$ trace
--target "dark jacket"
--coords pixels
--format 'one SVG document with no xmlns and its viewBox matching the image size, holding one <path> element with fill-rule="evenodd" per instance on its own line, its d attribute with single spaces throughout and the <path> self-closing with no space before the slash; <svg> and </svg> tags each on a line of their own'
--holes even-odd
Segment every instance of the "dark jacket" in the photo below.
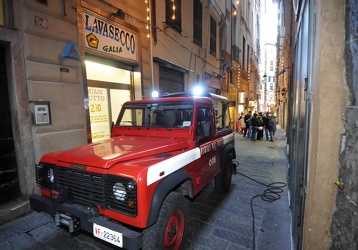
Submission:
<svg viewBox="0 0 358 250">
<path fill-rule="evenodd" d="M 269 118 L 265 116 L 263 116 L 264 127 L 265 126 L 268 130 L 269 128 Z"/>
<path fill-rule="evenodd" d="M 263 121 L 264 120 L 260 120 L 259 118 L 259 125 L 257 126 L 262 127 L 266 126 L 265 125 Z"/>
<path fill-rule="evenodd" d="M 260 123 L 258 118 L 256 117 L 258 116 L 253 115 L 255 116 L 251 118 L 251 126 L 259 126 Z"/>
<path fill-rule="evenodd" d="M 250 114 L 246 114 L 244 117 L 244 121 L 245 121 L 247 127 L 249 127 L 251 123 L 251 119 L 250 121 L 251 115 Z"/>
<path fill-rule="evenodd" d="M 276 119 L 275 118 L 271 118 L 269 121 L 269 128 L 270 132 L 275 132 L 276 130 Z"/>
</svg>

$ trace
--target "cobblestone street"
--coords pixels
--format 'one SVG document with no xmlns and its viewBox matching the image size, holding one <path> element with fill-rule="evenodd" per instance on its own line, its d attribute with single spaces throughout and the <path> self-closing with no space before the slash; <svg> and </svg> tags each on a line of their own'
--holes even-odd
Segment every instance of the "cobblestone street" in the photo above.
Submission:
<svg viewBox="0 0 358 250">
<path fill-rule="evenodd" d="M 237 174 L 233 175 L 231 191 L 227 196 L 219 196 L 213 192 L 214 187 L 213 183 L 198 196 L 194 203 L 191 204 L 190 243 L 186 249 L 253 249 L 253 221 L 250 203 L 252 198 L 257 195 L 261 195 L 268 188 L 254 181 L 254 180 L 267 184 L 275 182 L 282 182 L 286 183 L 287 169 L 287 163 L 285 151 L 286 145 L 286 139 L 282 130 L 278 130 L 276 142 L 265 141 L 256 141 L 252 142 L 249 138 L 244 137 L 240 134 L 236 134 L 235 137 L 237 160 L 240 164 L 237 168 Z M 281 250 L 290 249 L 290 236 L 288 198 L 287 187 L 283 187 L 284 192 L 280 194 L 281 198 L 272 202 L 263 201 L 260 197 L 256 197 L 253 201 L 253 205 L 255 221 L 255 249 L 279 249 Z M 253 179 L 252 180 L 242 175 L 243 174 Z"/>
<path fill-rule="evenodd" d="M 260 196 L 268 188 L 260 183 L 269 184 L 275 182 L 286 182 L 287 176 L 286 139 L 282 129 L 277 130 L 277 138 L 274 142 L 266 141 L 252 141 L 241 134 L 235 134 L 237 159 L 239 163 L 237 167 L 237 174 L 233 175 L 231 191 L 226 195 L 222 196 L 214 192 L 214 186 L 213 182 L 190 203 L 189 235 L 185 249 L 194 249 L 198 250 L 217 249 L 229 250 L 238 249 L 275 249 L 282 250 L 291 249 L 290 232 L 290 224 L 287 186 L 283 188 L 283 192 L 280 194 L 281 198 L 275 201 L 263 201 Z M 34 212 L 0 227 L 0 250 L 13 249 L 112 249 L 112 246 L 94 238 L 89 234 L 80 232 L 71 236 L 67 231 L 56 226 L 47 214 Z M 255 244 L 253 240 L 253 217 L 250 203 L 253 198 L 252 206 L 254 211 Z"/>
</svg>

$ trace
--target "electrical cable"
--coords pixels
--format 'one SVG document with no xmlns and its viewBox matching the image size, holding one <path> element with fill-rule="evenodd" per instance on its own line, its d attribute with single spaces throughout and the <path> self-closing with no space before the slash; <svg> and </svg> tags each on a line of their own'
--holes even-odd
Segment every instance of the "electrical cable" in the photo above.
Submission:
<svg viewBox="0 0 358 250">
<path fill-rule="evenodd" d="M 262 194 L 256 195 L 251 198 L 250 204 L 252 216 L 252 222 L 253 242 L 253 250 L 255 250 L 255 220 L 253 206 L 253 202 L 255 198 L 261 197 L 262 200 L 272 202 L 277 200 L 281 198 L 280 193 L 284 192 L 284 187 L 286 187 L 286 183 L 282 182 L 275 182 L 268 184 L 263 183 L 252 178 L 242 173 L 238 172 L 235 172 L 257 183 L 266 187 L 267 187 Z M 233 160 L 236 164 L 236 166 L 239 166 L 239 162 L 237 160 Z"/>
</svg>

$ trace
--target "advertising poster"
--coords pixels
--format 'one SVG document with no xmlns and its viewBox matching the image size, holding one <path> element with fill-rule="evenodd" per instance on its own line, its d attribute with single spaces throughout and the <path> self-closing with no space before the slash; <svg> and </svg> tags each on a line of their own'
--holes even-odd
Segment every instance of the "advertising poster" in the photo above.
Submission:
<svg viewBox="0 0 358 250">
<path fill-rule="evenodd" d="M 103 88 L 88 87 L 89 106 L 90 116 L 91 128 L 92 142 L 96 142 L 102 140 L 110 138 L 110 126 L 109 115 L 108 98 L 107 89 Z"/>
</svg>

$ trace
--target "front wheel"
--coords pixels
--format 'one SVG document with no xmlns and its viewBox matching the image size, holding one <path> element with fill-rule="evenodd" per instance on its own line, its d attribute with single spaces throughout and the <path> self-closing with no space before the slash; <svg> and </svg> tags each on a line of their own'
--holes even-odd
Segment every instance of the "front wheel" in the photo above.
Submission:
<svg viewBox="0 0 358 250">
<path fill-rule="evenodd" d="M 230 189 L 232 178 L 233 163 L 232 162 L 233 158 L 233 154 L 232 153 L 228 153 L 226 157 L 226 158 L 223 159 L 223 162 L 221 171 L 215 178 L 215 190 L 221 193 L 227 193 Z"/>
<path fill-rule="evenodd" d="M 174 250 L 183 249 L 186 238 L 188 212 L 185 198 L 179 193 L 171 192 L 165 199 L 160 210 L 157 222 L 152 226 L 143 231 L 143 250 L 159 249 Z"/>
</svg>

